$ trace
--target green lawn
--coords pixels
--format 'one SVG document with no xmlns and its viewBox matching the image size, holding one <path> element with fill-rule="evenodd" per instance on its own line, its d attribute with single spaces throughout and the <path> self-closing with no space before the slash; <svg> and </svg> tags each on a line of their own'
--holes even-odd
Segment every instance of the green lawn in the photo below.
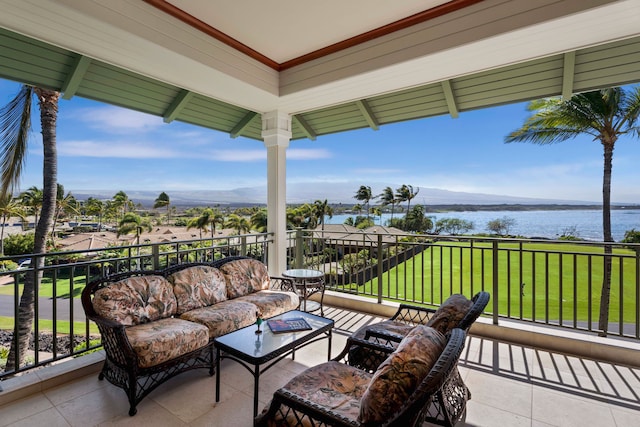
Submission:
<svg viewBox="0 0 640 427">
<path fill-rule="evenodd" d="M 602 249 L 576 245 L 541 244 L 524 244 L 522 254 L 517 243 L 501 243 L 498 255 L 498 281 L 497 294 L 500 314 L 532 319 L 535 314 L 535 320 L 566 320 L 587 321 L 590 306 L 593 319 L 598 320 L 603 265 L 601 257 L 589 257 L 588 254 L 602 254 Z M 489 291 L 495 299 L 496 293 L 493 288 L 493 254 L 490 243 L 475 243 L 472 250 L 469 244 L 455 243 L 440 243 L 385 273 L 382 282 L 383 295 L 391 299 L 438 304 L 451 293 L 462 293 L 470 296 L 481 290 Z M 635 322 L 637 314 L 636 263 L 635 255 L 622 259 L 613 258 L 610 310 L 610 322 L 620 321 L 620 294 L 624 295 L 622 303 L 623 322 Z M 360 292 L 377 294 L 378 280 L 374 279 L 360 287 Z M 613 253 L 633 255 L 632 251 L 618 250 Z M 559 250 L 583 254 L 558 253 Z M 488 309 L 492 309 L 492 301 Z"/>
<path fill-rule="evenodd" d="M 0 316 L 0 329 L 9 330 L 14 330 L 14 319 L 9 317 Z M 57 323 L 56 333 L 61 334 L 70 334 L 70 321 L 59 321 Z M 53 331 L 53 321 L 41 319 L 38 324 L 40 331 Z M 74 334 L 85 334 L 85 326 L 84 322 L 74 322 Z M 90 334 L 95 335 L 100 334 L 97 327 L 92 321 L 90 324 Z"/>
<path fill-rule="evenodd" d="M 72 288 L 70 278 L 59 277 L 56 281 L 56 285 L 55 294 L 60 298 L 69 298 L 70 293 L 75 297 L 79 297 L 86 283 L 86 276 L 75 276 L 73 279 L 73 286 Z M 51 298 L 54 296 L 54 280 L 50 277 L 43 277 L 41 283 L 39 290 L 39 296 Z M 0 286 L 0 295 L 14 295 L 14 290 L 15 286 L 12 284 Z M 23 286 L 23 284 L 19 284 L 19 291 L 21 295 Z"/>
</svg>

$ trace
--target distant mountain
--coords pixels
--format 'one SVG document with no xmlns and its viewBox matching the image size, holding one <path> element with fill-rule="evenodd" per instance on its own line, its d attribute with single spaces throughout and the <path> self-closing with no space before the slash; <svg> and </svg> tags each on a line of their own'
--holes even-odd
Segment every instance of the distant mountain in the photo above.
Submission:
<svg viewBox="0 0 640 427">
<path fill-rule="evenodd" d="M 436 205 L 468 204 L 473 205 L 514 204 L 598 204 L 598 202 L 569 200 L 547 199 L 475 193 L 457 192 L 434 188 L 421 187 L 417 196 L 412 202 L 413 204 Z M 267 185 L 263 186 L 239 188 L 231 190 L 220 190 L 166 191 L 170 198 L 172 205 L 177 207 L 252 204 L 267 204 Z M 346 183 L 296 183 L 287 185 L 287 204 L 312 203 L 316 200 L 327 200 L 332 204 L 344 204 L 351 205 L 357 203 L 354 196 L 361 183 Z M 154 191 L 146 191 L 124 190 L 130 199 L 147 207 L 151 206 L 162 190 Z M 75 191 L 71 190 L 72 194 L 79 200 L 85 200 L 89 197 L 104 199 L 111 199 L 117 191 L 111 190 L 83 190 Z M 371 187 L 374 195 L 380 194 L 385 187 L 398 188 L 402 184 L 372 183 Z"/>
</svg>

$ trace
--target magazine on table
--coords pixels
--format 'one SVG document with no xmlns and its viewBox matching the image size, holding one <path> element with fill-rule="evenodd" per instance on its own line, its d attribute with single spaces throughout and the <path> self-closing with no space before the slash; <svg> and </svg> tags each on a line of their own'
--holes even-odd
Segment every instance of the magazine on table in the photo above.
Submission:
<svg viewBox="0 0 640 427">
<path fill-rule="evenodd" d="M 306 330 L 310 330 L 313 328 L 302 318 L 293 318 L 291 319 L 275 319 L 267 320 L 267 324 L 273 333 L 279 333 L 292 332 Z"/>
</svg>

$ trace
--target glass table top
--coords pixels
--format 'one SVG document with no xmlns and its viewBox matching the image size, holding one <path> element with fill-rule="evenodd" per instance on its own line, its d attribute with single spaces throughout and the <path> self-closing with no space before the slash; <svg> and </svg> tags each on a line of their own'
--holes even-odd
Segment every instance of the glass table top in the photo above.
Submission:
<svg viewBox="0 0 640 427">
<path fill-rule="evenodd" d="M 282 275 L 286 277 L 294 278 L 299 279 L 310 279 L 323 277 L 324 273 L 322 271 L 311 269 L 291 269 L 283 272 Z"/>
</svg>

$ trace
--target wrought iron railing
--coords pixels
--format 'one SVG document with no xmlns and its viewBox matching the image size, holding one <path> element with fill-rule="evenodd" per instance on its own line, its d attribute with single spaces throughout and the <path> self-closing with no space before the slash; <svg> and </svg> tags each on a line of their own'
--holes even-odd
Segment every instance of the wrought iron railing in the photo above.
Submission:
<svg viewBox="0 0 640 427">
<path fill-rule="evenodd" d="M 605 253 L 605 243 L 599 242 L 533 240 L 375 233 L 296 230 L 288 233 L 287 250 L 287 266 L 316 268 L 324 272 L 329 290 L 362 296 L 380 302 L 386 300 L 433 306 L 439 305 L 452 293 L 461 293 L 470 296 L 481 290 L 490 291 L 492 300 L 484 313 L 496 323 L 501 319 L 512 319 L 602 334 L 598 324 L 605 260 L 609 257 L 612 267 L 607 332 L 609 336 L 640 339 L 640 246 L 610 243 L 611 254 Z M 45 259 L 41 283 L 36 292 L 34 308 L 36 322 L 33 327 L 34 342 L 28 360 L 20 360 L 20 367 L 11 372 L 0 371 L 0 378 L 68 357 L 73 357 L 100 346 L 90 338 L 99 336 L 93 324 L 86 321 L 79 300 L 80 291 L 91 280 L 105 274 L 139 269 L 152 270 L 178 263 L 210 260 L 232 255 L 248 255 L 267 262 L 267 246 L 273 239 L 268 233 L 236 236 L 53 253 L 43 255 Z M 32 257 L 31 267 L 0 271 L 0 334 L 15 334 L 19 326 L 18 308 L 25 275 L 34 273 L 36 254 L 0 258 L 16 261 Z M 9 349 L 5 346 L 0 353 L 0 359 Z"/>
</svg>

